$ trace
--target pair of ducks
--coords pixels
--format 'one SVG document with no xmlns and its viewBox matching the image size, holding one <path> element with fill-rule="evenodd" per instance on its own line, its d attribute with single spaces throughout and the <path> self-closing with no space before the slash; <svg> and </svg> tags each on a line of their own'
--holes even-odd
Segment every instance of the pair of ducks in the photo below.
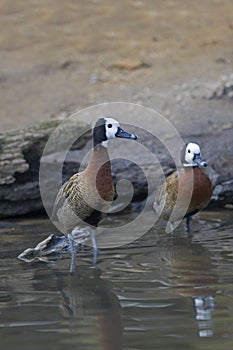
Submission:
<svg viewBox="0 0 233 350">
<path fill-rule="evenodd" d="M 93 129 L 93 143 L 94 147 L 91 159 L 85 170 L 75 174 L 63 185 L 57 195 L 54 206 L 52 217 L 62 225 L 68 237 L 70 244 L 72 256 L 70 271 L 73 271 L 75 267 L 75 258 L 76 250 L 74 244 L 73 232 L 77 226 L 81 227 L 86 224 L 96 228 L 107 212 L 114 198 L 114 190 L 112 177 L 110 160 L 107 149 L 109 140 L 116 138 L 123 138 L 136 140 L 137 136 L 123 130 L 115 119 L 106 117 L 98 119 Z M 163 203 L 162 208 L 161 217 L 168 221 L 176 203 L 182 203 L 185 199 L 188 191 L 192 190 L 187 211 L 180 218 L 178 209 L 176 216 L 172 219 L 173 221 L 180 220 L 186 217 L 188 231 L 190 227 L 190 217 L 209 203 L 212 192 L 212 185 L 210 179 L 201 168 L 207 166 L 207 163 L 202 159 L 199 145 L 195 143 L 189 143 L 185 149 L 182 172 L 174 172 L 167 178 L 161 189 L 158 197 L 154 204 L 155 211 L 160 212 L 161 203 Z M 95 230 L 91 228 L 91 236 L 94 254 L 94 263 L 95 265 L 98 250 L 95 237 Z"/>
</svg>

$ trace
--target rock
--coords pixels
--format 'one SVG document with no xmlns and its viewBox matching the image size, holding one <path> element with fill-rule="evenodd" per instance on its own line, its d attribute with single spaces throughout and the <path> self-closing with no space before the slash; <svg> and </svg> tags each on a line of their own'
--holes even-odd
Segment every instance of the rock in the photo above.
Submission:
<svg viewBox="0 0 233 350">
<path fill-rule="evenodd" d="M 214 190 L 213 192 L 212 201 L 212 206 L 225 207 L 227 206 L 225 205 L 232 205 L 233 203 L 233 180 L 229 180 L 217 185 Z"/>
<path fill-rule="evenodd" d="M 210 92 L 207 96 L 208 99 L 220 99 L 227 98 L 232 99 L 233 97 L 233 73 L 228 76 L 221 76 L 219 80 L 214 84 L 211 87 Z"/>
<path fill-rule="evenodd" d="M 53 120 L 27 129 L 17 130 L 0 135 L 0 218 L 11 217 L 36 212 L 43 210 L 39 187 L 39 168 L 41 156 L 47 141 L 54 130 L 61 124 L 61 120 Z M 81 123 L 71 124 L 65 127 L 64 133 L 67 139 L 77 131 L 83 135 L 88 126 Z M 90 139 L 90 133 L 82 136 L 77 144 L 72 144 L 72 149 L 82 149 L 86 143 L 87 139 Z M 51 151 L 57 151 L 56 144 Z M 65 138 L 62 146 L 66 146 Z"/>
<path fill-rule="evenodd" d="M 50 258 L 62 253 L 67 253 L 70 249 L 70 244 L 68 238 L 65 236 L 59 236 L 52 234 L 46 238 L 42 241 L 37 244 L 34 248 L 28 248 L 18 255 L 18 259 L 28 262 L 31 262 L 35 260 L 46 261 Z M 80 229 L 74 234 L 74 241 L 76 249 L 77 250 L 83 249 L 86 245 L 86 241 L 90 238 L 90 232 L 86 228 Z"/>
<path fill-rule="evenodd" d="M 149 68 L 150 66 L 151 65 L 147 63 L 140 60 L 131 60 L 127 59 L 129 60 L 121 60 L 113 63 L 109 68 L 111 69 L 115 68 L 121 70 L 126 70 L 130 71 L 137 70 L 143 68 Z"/>
<path fill-rule="evenodd" d="M 0 218 L 12 217 L 36 212 L 40 212 L 44 210 L 40 194 L 39 181 L 39 171 L 40 159 L 45 145 L 52 132 L 63 122 L 60 120 L 55 120 L 32 127 L 0 135 Z M 122 200 L 129 197 L 133 185 L 133 195 L 130 207 L 134 210 L 141 207 L 148 195 L 153 197 L 162 180 L 159 164 L 150 164 L 152 159 L 136 154 L 134 162 L 128 160 L 134 151 L 133 142 L 126 148 L 119 143 L 117 145 L 116 154 L 124 154 L 124 159 L 112 159 L 112 171 L 114 183 L 116 187 L 121 179 L 126 180 L 121 192 Z M 49 204 L 45 203 L 48 210 L 52 210 L 53 200 L 57 194 L 54 185 L 57 180 L 57 164 L 63 167 L 63 183 L 71 176 L 78 171 L 84 157 L 91 149 L 92 145 L 90 127 L 80 123 L 72 124 L 65 129 L 66 138 L 59 134 L 60 146 L 55 142 L 50 149 L 47 162 L 48 174 L 46 178 L 46 190 L 49 194 L 48 198 Z M 194 139 L 204 146 L 203 155 L 207 157 L 209 164 L 207 171 L 215 188 L 211 205 L 223 207 L 227 204 L 233 204 L 233 189 L 231 153 L 231 145 L 228 140 L 232 138 L 232 130 L 228 122 L 224 127 L 224 144 L 216 141 L 220 131 L 204 133 L 203 135 L 185 135 L 187 140 Z M 143 132 L 139 135 L 139 140 L 148 150 L 156 155 L 165 175 L 170 174 L 175 168 L 174 162 L 161 144 L 154 138 Z M 71 147 L 63 164 L 62 152 L 67 145 L 67 139 L 76 137 L 78 131 L 82 136 Z M 154 185 L 148 194 L 148 181 Z M 132 186 L 127 185 L 130 181 Z"/>
</svg>

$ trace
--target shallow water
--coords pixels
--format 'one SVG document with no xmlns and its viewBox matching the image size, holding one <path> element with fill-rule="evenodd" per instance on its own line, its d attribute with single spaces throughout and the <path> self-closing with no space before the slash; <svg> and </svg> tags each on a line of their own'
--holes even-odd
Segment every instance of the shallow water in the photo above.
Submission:
<svg viewBox="0 0 233 350">
<path fill-rule="evenodd" d="M 2 349 L 57 349 L 101 349 L 105 350 L 174 349 L 216 349 L 229 350 L 233 348 L 233 275 L 232 271 L 233 253 L 233 230 L 232 211 L 202 212 L 200 220 L 193 220 L 193 236 L 186 236 L 183 224 L 174 235 L 164 234 L 162 226 L 151 229 L 145 236 L 129 245 L 119 248 L 101 250 L 97 269 L 91 268 L 91 251 L 87 249 L 78 254 L 76 273 L 69 274 L 70 257 L 66 253 L 49 262 L 37 261 L 29 263 L 17 259 L 17 255 L 28 247 L 33 247 L 52 232 L 57 232 L 46 219 L 24 219 L 1 223 L 0 229 L 1 237 L 0 260 L 0 333 Z M 113 216 L 108 220 L 120 220 Z"/>
</svg>

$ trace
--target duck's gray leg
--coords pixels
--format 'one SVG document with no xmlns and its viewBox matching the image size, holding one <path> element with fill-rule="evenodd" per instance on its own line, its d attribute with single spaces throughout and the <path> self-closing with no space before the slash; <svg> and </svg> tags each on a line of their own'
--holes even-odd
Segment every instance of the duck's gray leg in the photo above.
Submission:
<svg viewBox="0 0 233 350">
<path fill-rule="evenodd" d="M 71 259 L 70 268 L 70 272 L 74 272 L 75 271 L 76 261 L 76 249 L 74 243 L 74 241 L 72 233 L 71 233 L 67 235 L 69 236 L 68 237 L 71 251 Z"/>
<path fill-rule="evenodd" d="M 186 229 L 187 233 L 190 233 L 191 231 L 191 224 L 192 218 L 189 214 L 186 218 Z"/>
<path fill-rule="evenodd" d="M 168 221 L 167 224 L 166 229 L 166 233 L 174 233 L 175 227 L 174 222 Z"/>
<path fill-rule="evenodd" d="M 98 249 L 96 241 L 96 231 L 93 229 L 91 229 L 91 233 L 90 231 L 92 244 L 93 252 L 93 267 L 95 267 L 96 269 L 97 265 L 98 251 Z"/>
</svg>

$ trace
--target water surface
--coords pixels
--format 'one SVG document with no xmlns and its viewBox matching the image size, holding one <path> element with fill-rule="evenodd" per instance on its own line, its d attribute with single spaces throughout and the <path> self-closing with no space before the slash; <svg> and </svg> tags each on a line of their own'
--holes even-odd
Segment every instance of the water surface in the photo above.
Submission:
<svg viewBox="0 0 233 350">
<path fill-rule="evenodd" d="M 1 223 L 0 274 L 0 332 L 2 349 L 35 350 L 44 349 L 57 350 L 64 349 L 113 350 L 196 349 L 229 350 L 233 348 L 233 275 L 232 271 L 233 253 L 233 230 L 232 211 L 202 213 L 200 220 L 194 220 L 193 229 L 193 236 L 186 236 L 183 224 L 174 235 L 165 234 L 161 226 L 154 227 L 145 236 L 129 245 L 119 248 L 101 250 L 97 270 L 91 267 L 92 254 L 88 248 L 78 254 L 76 273 L 69 274 L 70 256 L 65 254 L 47 262 L 36 260 L 29 263 L 17 259 L 17 255 L 28 247 L 33 247 L 52 232 L 56 232 L 47 219 L 24 219 Z M 109 220 L 119 222 L 119 217 L 112 216 Z"/>
</svg>

